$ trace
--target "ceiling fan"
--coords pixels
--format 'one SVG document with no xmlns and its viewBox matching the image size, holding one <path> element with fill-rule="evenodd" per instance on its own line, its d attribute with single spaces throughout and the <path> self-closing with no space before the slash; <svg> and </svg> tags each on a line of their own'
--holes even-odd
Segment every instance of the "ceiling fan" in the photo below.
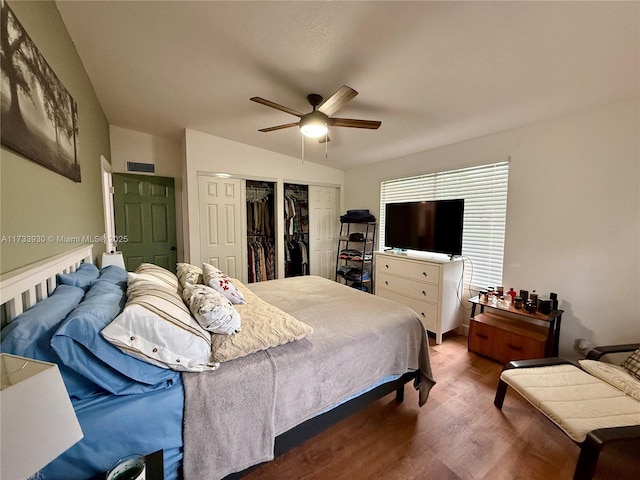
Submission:
<svg viewBox="0 0 640 480">
<path fill-rule="evenodd" d="M 301 118 L 299 122 L 291 123 L 260 129 L 259 132 L 269 132 L 291 127 L 298 126 L 302 134 L 311 138 L 317 138 L 320 143 L 328 141 L 328 127 L 342 127 L 372 129 L 379 129 L 381 121 L 364 120 L 330 117 L 357 95 L 357 91 L 347 86 L 343 86 L 325 101 L 321 95 L 314 93 L 307 95 L 307 99 L 313 110 L 306 114 L 259 97 L 252 97 L 250 100 L 290 114 Z"/>
</svg>

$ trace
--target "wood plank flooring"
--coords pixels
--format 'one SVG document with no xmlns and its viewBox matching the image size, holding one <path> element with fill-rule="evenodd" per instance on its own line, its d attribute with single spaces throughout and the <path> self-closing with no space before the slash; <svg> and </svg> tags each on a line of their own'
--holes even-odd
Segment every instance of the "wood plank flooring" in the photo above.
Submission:
<svg viewBox="0 0 640 480">
<path fill-rule="evenodd" d="M 257 468 L 244 477 L 249 480 L 355 480 L 359 479 L 448 480 L 571 480 L 580 449 L 548 420 L 518 395 L 509 390 L 502 411 L 492 405 L 501 365 L 467 351 L 467 337 L 449 333 L 441 345 L 435 345 L 431 337 L 431 363 L 436 383 L 426 405 L 418 407 L 417 392 L 409 385 L 405 387 L 405 401 L 399 405 L 391 394 L 313 438 L 304 444 Z M 603 451 L 596 475 L 597 480 L 640 479 L 640 453 L 638 449 L 617 450 L 608 448 Z"/>
</svg>

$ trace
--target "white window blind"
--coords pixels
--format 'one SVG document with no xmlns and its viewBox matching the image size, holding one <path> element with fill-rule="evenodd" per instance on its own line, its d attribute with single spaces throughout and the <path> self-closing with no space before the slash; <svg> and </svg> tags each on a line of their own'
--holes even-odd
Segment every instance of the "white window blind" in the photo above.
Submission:
<svg viewBox="0 0 640 480">
<path fill-rule="evenodd" d="M 390 203 L 461 198 L 465 199 L 464 214 L 462 255 L 471 260 L 472 268 L 465 268 L 467 275 L 472 273 L 473 277 L 465 280 L 473 285 L 481 287 L 502 285 L 502 280 L 507 201 L 508 173 L 509 162 L 502 162 L 492 164 L 385 181 L 381 182 L 380 201 L 380 248 L 384 248 L 385 204 Z"/>
</svg>

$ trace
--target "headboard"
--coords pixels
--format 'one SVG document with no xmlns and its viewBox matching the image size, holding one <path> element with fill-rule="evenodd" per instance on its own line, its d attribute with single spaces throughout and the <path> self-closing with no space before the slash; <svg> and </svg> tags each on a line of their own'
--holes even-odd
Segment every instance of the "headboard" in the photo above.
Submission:
<svg viewBox="0 0 640 480">
<path fill-rule="evenodd" d="M 1 325 L 3 326 L 36 303 L 49 296 L 56 287 L 56 274 L 73 272 L 84 262 L 93 263 L 92 245 L 82 245 L 74 249 L 48 258 L 4 274 L 0 276 Z"/>
</svg>

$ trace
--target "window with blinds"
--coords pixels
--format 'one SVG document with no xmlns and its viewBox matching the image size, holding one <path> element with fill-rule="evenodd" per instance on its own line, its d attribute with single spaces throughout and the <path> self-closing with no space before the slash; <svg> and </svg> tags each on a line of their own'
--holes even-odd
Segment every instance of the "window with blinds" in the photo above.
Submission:
<svg viewBox="0 0 640 480">
<path fill-rule="evenodd" d="M 462 254 L 470 260 L 472 268 L 464 269 L 467 275 L 466 282 L 479 287 L 502 285 L 502 280 L 507 201 L 508 173 L 509 162 L 498 163 L 385 181 L 381 183 L 380 200 L 380 248 L 385 248 L 385 204 L 390 203 L 461 198 L 465 199 Z"/>
</svg>

